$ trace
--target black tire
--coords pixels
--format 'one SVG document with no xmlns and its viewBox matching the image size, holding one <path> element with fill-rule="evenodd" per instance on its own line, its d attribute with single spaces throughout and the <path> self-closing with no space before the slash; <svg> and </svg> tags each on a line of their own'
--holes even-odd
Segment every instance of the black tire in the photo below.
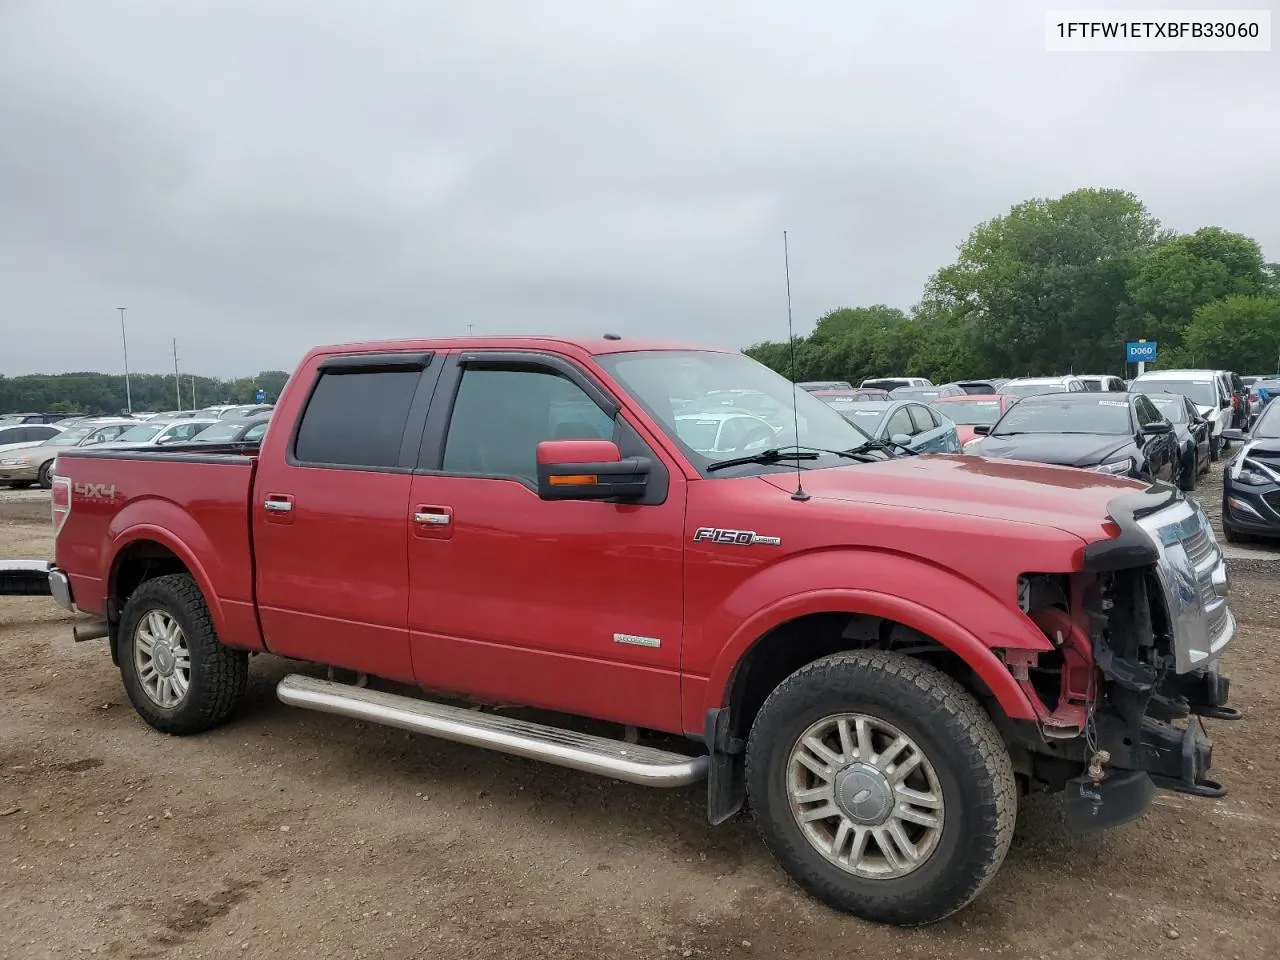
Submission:
<svg viewBox="0 0 1280 960">
<path fill-rule="evenodd" d="M 190 574 L 173 574 L 146 581 L 129 597 L 123 611 L 118 638 L 120 670 L 126 691 L 135 709 L 146 722 L 159 731 L 175 735 L 196 734 L 216 727 L 228 718 L 240 701 L 246 685 L 248 672 L 248 653 L 225 647 L 218 639 L 203 595 Z M 149 695 L 139 675 L 136 653 L 139 629 L 145 617 L 153 611 L 159 611 L 176 621 L 184 636 L 190 662 L 189 686 L 174 706 L 163 706 Z"/>
<path fill-rule="evenodd" d="M 39 486 L 44 489 L 52 489 L 52 468 L 54 461 L 48 461 L 39 468 L 37 481 Z"/>
<path fill-rule="evenodd" d="M 793 880 L 815 898 L 839 910 L 870 920 L 909 927 L 936 922 L 963 908 L 985 888 L 1003 862 L 1013 836 L 1017 809 L 1017 790 L 1009 753 L 989 715 L 958 683 L 931 666 L 902 655 L 874 650 L 834 654 L 804 666 L 781 682 L 767 698 L 753 724 L 748 741 L 746 771 L 751 810 L 767 846 Z M 918 867 L 901 877 L 863 878 L 834 863 L 807 838 L 792 810 L 787 790 L 792 749 L 813 724 L 844 713 L 858 713 L 891 725 L 915 743 L 934 771 L 944 806 L 937 844 Z"/>
<path fill-rule="evenodd" d="M 1198 466 L 1195 448 L 1193 447 L 1188 457 L 1180 458 L 1178 484 L 1181 490 L 1189 492 L 1196 489 L 1198 481 L 1197 465 Z"/>
<path fill-rule="evenodd" d="M 1218 437 L 1212 436 L 1210 439 L 1210 462 L 1219 462 L 1221 455 L 1221 445 Z"/>
<path fill-rule="evenodd" d="M 1224 538 L 1228 543 L 1240 545 L 1253 543 L 1256 539 L 1252 536 L 1238 532 L 1224 524 L 1223 527 Z"/>
</svg>

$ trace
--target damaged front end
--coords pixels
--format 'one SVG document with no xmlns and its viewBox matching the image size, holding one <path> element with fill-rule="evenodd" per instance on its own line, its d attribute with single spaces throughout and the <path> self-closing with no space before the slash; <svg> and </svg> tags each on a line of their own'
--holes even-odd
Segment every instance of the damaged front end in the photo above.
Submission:
<svg viewBox="0 0 1280 960">
<path fill-rule="evenodd" d="M 1031 595 L 1024 609 L 1056 647 L 1052 659 L 1058 687 L 1048 697 L 1042 664 L 1011 658 L 1009 668 L 1035 702 L 1043 706 L 1036 743 L 1026 742 L 1029 775 L 1049 789 L 1061 789 L 1068 823 L 1078 829 L 1101 829 L 1136 819 L 1148 808 L 1156 787 L 1210 798 L 1225 795 L 1225 788 L 1209 776 L 1213 748 L 1202 719 L 1239 719 L 1239 711 L 1226 706 L 1230 683 L 1218 670 L 1218 660 L 1235 633 L 1235 622 L 1226 601 L 1230 578 L 1208 519 L 1197 504 L 1163 485 L 1120 497 L 1107 506 L 1119 535 L 1085 547 L 1082 573 L 1062 580 L 1061 602 L 1037 604 Z"/>
</svg>

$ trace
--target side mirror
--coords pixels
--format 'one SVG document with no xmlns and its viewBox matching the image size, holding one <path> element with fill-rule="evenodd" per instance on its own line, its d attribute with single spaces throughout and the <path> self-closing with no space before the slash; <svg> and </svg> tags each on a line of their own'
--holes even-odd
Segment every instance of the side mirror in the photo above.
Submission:
<svg viewBox="0 0 1280 960">
<path fill-rule="evenodd" d="M 976 435 L 980 435 L 985 436 L 991 434 L 992 425 L 985 424 L 974 425 L 973 430 Z"/>
<path fill-rule="evenodd" d="M 890 438 L 893 443 L 900 446 L 910 446 L 912 439 L 912 437 L 908 435 L 899 433 L 891 436 Z"/>
<path fill-rule="evenodd" d="M 1231 406 L 1231 402 L 1230 398 L 1223 398 L 1220 402 L 1220 407 L 1223 409 L 1229 409 Z"/>
<path fill-rule="evenodd" d="M 635 457 L 623 459 L 616 444 L 607 440 L 549 440 L 538 443 L 536 454 L 539 497 L 544 500 L 609 500 L 638 498 L 646 492 L 650 465 L 646 458 Z"/>
<path fill-rule="evenodd" d="M 1155 435 L 1168 434 L 1173 432 L 1173 425 L 1169 421 L 1161 420 L 1148 424 L 1142 428 L 1142 433 L 1149 435 Z"/>
<path fill-rule="evenodd" d="M 1223 430 L 1221 436 L 1223 439 L 1234 442 L 1246 442 L 1248 439 L 1248 432 L 1241 430 L 1232 428 Z"/>
</svg>

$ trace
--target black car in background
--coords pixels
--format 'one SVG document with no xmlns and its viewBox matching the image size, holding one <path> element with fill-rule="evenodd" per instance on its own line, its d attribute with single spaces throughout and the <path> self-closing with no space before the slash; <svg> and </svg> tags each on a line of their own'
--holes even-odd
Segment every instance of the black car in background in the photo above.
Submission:
<svg viewBox="0 0 1280 960">
<path fill-rule="evenodd" d="M 974 452 L 984 457 L 1012 459 L 1091 469 L 1108 474 L 1142 479 L 1176 482 L 1179 467 L 1178 446 L 1172 425 L 1145 395 L 1076 391 L 1028 396 L 1005 412 L 993 426 L 975 426 L 975 432 L 984 436 Z"/>
<path fill-rule="evenodd" d="M 1233 543 L 1247 542 L 1257 537 L 1280 538 L 1280 404 L 1270 403 L 1261 413 L 1248 433 L 1241 431 L 1223 431 L 1225 435 L 1244 444 L 1225 469 L 1222 511 L 1222 524 L 1226 540 Z"/>
<path fill-rule="evenodd" d="M 1210 442 L 1212 427 L 1188 398 L 1180 394 L 1154 392 L 1144 394 L 1156 407 L 1164 418 L 1172 422 L 1179 449 L 1179 486 L 1185 491 L 1195 490 L 1199 476 L 1210 470 L 1211 455 Z"/>
</svg>

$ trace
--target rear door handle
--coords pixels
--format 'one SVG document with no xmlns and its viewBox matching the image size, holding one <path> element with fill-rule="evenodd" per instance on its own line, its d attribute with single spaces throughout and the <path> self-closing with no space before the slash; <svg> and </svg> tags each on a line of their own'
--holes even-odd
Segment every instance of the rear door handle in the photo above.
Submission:
<svg viewBox="0 0 1280 960">
<path fill-rule="evenodd" d="M 270 522 L 292 524 L 293 514 L 294 501 L 292 495 L 284 494 L 267 494 L 263 502 L 263 507 L 266 513 L 266 520 Z"/>
<path fill-rule="evenodd" d="M 450 506 L 422 504 L 417 504 L 412 514 L 414 533 L 417 538 L 434 539 L 451 539 L 453 532 L 453 510 Z"/>
</svg>

